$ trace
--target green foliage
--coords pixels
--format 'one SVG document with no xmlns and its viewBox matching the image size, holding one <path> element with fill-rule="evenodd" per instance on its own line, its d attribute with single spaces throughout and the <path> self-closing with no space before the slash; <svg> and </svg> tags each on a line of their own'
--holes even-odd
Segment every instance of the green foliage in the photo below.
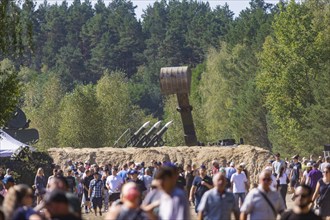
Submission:
<svg viewBox="0 0 330 220">
<path fill-rule="evenodd" d="M 57 147 L 59 142 L 58 141 L 58 137 L 60 122 L 60 105 L 61 101 L 64 96 L 64 90 L 60 80 L 58 76 L 51 74 L 44 76 L 39 76 L 35 73 L 34 79 L 27 83 L 25 87 L 24 104 L 24 109 L 28 117 L 31 121 L 30 126 L 34 128 L 38 129 L 40 138 L 37 146 L 39 150 L 44 150 L 50 147 Z M 33 75 L 33 71 L 27 69 L 23 69 L 20 71 L 20 75 Z"/>
<path fill-rule="evenodd" d="M 281 13 L 276 17 L 273 25 L 274 31 L 274 36 L 268 37 L 264 45 L 264 49 L 260 56 L 261 64 L 261 70 L 258 76 L 258 86 L 262 89 L 265 94 L 265 105 L 269 110 L 272 127 L 270 134 L 271 139 L 277 149 L 285 149 L 290 147 L 293 151 L 302 150 L 306 153 L 312 151 L 315 146 L 320 146 L 326 142 L 330 141 L 329 130 L 328 105 L 329 93 L 325 87 L 330 84 L 328 80 L 330 76 L 329 67 L 329 56 L 324 54 L 330 50 L 329 43 L 324 42 L 330 38 L 323 34 L 330 32 L 328 27 L 321 31 L 319 28 L 325 25 L 329 20 L 326 15 L 329 11 L 329 4 L 324 1 L 318 1 L 324 4 L 314 4 L 315 7 L 313 11 L 310 4 L 297 4 L 292 0 L 286 8 L 281 8 Z"/>
<path fill-rule="evenodd" d="M 183 146 L 185 145 L 183 127 L 181 118 L 180 113 L 176 110 L 178 105 L 176 95 L 171 95 L 165 99 L 164 111 L 165 113 L 164 120 L 166 123 L 170 121 L 174 121 L 173 122 L 169 129 L 165 134 L 164 137 L 164 142 L 165 140 L 167 146 Z"/>
<path fill-rule="evenodd" d="M 197 109 L 199 113 L 196 118 L 204 122 L 205 134 L 205 142 L 209 141 L 213 142 L 225 138 L 233 138 L 237 140 L 244 137 L 245 143 L 266 147 L 270 147 L 270 143 L 268 139 L 266 117 L 266 112 L 262 105 L 261 95 L 259 91 L 255 89 L 255 77 L 258 66 L 257 60 L 251 48 L 247 46 L 238 44 L 231 50 L 226 43 L 222 43 L 219 50 L 214 49 L 210 51 L 206 64 L 206 69 L 201 76 L 199 96 L 201 110 Z"/>
<path fill-rule="evenodd" d="M 0 126 L 3 126 L 6 121 L 11 117 L 14 110 L 18 103 L 19 99 L 20 89 L 20 85 L 18 79 L 18 74 L 13 62 L 7 59 L 4 59 L 4 60 L 0 62 Z"/>
<path fill-rule="evenodd" d="M 99 103 L 98 112 L 100 112 L 99 121 L 103 123 L 99 125 L 102 130 L 101 140 L 102 146 L 112 146 L 115 141 L 127 128 L 135 129 L 142 125 L 142 124 L 146 118 L 142 110 L 133 104 L 130 98 L 129 89 L 129 84 L 125 80 L 122 73 L 117 72 L 110 74 L 106 73 L 98 82 L 96 88 L 96 98 Z"/>
<path fill-rule="evenodd" d="M 76 86 L 72 93 L 66 94 L 61 104 L 61 121 L 59 129 L 59 145 L 63 147 L 96 147 L 101 146 L 100 134 L 101 128 L 101 122 L 98 117 L 100 113 L 97 111 L 99 104 L 96 97 L 95 87 L 90 84 L 88 85 L 80 85 Z"/>
</svg>

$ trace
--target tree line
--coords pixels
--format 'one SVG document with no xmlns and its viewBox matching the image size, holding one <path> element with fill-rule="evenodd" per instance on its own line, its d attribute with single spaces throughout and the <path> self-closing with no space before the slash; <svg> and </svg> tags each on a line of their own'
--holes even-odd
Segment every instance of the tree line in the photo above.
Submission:
<svg viewBox="0 0 330 220">
<path fill-rule="evenodd" d="M 162 0 L 149 5 L 139 21 L 135 15 L 135 7 L 132 2 L 125 0 L 114 0 L 107 6 L 100 0 L 93 6 L 90 1 L 75 0 L 70 6 L 66 1 L 51 5 L 45 2 L 38 7 L 30 0 L 20 5 L 15 0 L 5 0 L 0 3 L 1 12 L 0 24 L 1 96 L 2 123 L 9 117 L 11 109 L 17 104 L 23 108 L 32 121 L 31 125 L 40 131 L 39 147 L 44 148 L 60 146 L 85 147 L 111 146 L 118 136 L 128 128 L 134 129 L 148 120 L 175 120 L 165 136 L 167 143 L 174 146 L 183 144 L 183 132 L 179 114 L 175 109 L 177 104 L 174 97 L 161 97 L 158 76 L 161 67 L 188 65 L 193 68 L 191 92 L 190 96 L 198 139 L 203 142 L 214 141 L 225 138 L 244 138 L 246 143 L 288 153 L 297 152 L 320 152 L 321 146 L 330 141 L 329 126 L 330 122 L 329 69 L 329 0 L 308 0 L 301 3 L 281 1 L 276 5 L 266 3 L 262 0 L 252 0 L 249 6 L 236 17 L 227 5 L 211 8 L 208 3 L 197 1 Z"/>
</svg>

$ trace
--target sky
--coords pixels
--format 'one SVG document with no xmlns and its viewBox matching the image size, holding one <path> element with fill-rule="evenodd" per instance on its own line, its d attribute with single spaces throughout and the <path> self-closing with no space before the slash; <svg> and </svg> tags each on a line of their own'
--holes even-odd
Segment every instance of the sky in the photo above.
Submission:
<svg viewBox="0 0 330 220">
<path fill-rule="evenodd" d="M 214 8 L 219 5 L 223 6 L 226 2 L 229 6 L 229 9 L 235 13 L 235 16 L 238 16 L 240 12 L 241 11 L 250 6 L 249 5 L 250 0 L 199 0 L 202 1 L 206 2 L 208 1 L 211 7 Z M 148 5 L 152 5 L 156 0 L 130 0 L 134 3 L 132 4 L 137 6 L 137 7 L 135 12 L 138 19 L 140 19 L 144 9 L 146 9 Z M 46 1 L 50 4 L 56 3 L 56 1 L 59 5 L 62 1 L 63 0 L 48 0 Z M 279 0 L 265 0 L 266 3 L 270 3 L 275 4 L 279 2 Z M 34 1 L 38 3 L 36 4 L 40 4 L 44 2 L 44 0 L 36 0 Z M 104 2 L 107 6 L 112 0 L 104 0 Z M 72 0 L 67 0 L 68 4 L 72 4 Z M 98 1 L 96 0 L 89 0 L 93 3 L 95 3 Z M 83 0 L 80 1 L 83 2 Z"/>
</svg>

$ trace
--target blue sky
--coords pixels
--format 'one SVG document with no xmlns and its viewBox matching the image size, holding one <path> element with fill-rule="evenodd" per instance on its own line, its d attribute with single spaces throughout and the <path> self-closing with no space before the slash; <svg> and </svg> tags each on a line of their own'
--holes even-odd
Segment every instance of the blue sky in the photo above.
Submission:
<svg viewBox="0 0 330 220">
<path fill-rule="evenodd" d="M 245 8 L 249 7 L 249 4 L 250 0 L 208 0 L 209 3 L 212 8 L 216 7 L 218 5 L 224 5 L 226 2 L 229 6 L 230 10 L 234 12 L 236 17 L 237 16 L 238 16 L 240 11 L 245 9 Z M 146 9 L 148 5 L 152 5 L 155 1 L 156 0 L 130 0 L 134 3 L 133 4 L 137 6 L 136 12 L 137 18 L 140 18 L 142 14 L 144 9 Z M 59 4 L 63 1 L 61 0 L 46 0 L 49 2 L 48 3 L 52 4 L 58 2 Z M 265 2 L 275 4 L 280 0 L 265 0 Z M 112 1 L 110 0 L 104 0 L 104 3 L 107 5 Z M 34 0 L 39 4 L 44 2 L 44 0 L 43 0 Z M 72 4 L 72 0 L 67 0 L 68 4 Z M 95 3 L 98 1 L 96 0 L 89 0 L 93 3 Z M 205 1 L 206 3 L 206 0 L 199 0 L 201 1 Z"/>
</svg>

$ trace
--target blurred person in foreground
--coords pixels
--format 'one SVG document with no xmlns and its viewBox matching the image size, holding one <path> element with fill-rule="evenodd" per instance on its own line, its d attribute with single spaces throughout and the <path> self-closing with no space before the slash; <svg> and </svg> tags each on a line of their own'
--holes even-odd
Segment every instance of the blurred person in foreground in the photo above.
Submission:
<svg viewBox="0 0 330 220">
<path fill-rule="evenodd" d="M 316 201 L 317 201 L 317 205 L 319 206 L 320 210 L 320 214 L 323 218 L 328 219 L 330 219 L 330 165 L 328 165 L 324 168 L 323 172 L 323 176 L 317 183 L 315 192 L 312 199 L 313 203 Z"/>
<path fill-rule="evenodd" d="M 49 187 L 48 191 L 45 196 L 47 195 L 48 196 L 51 192 L 55 190 L 59 190 L 63 192 L 67 199 L 68 200 L 69 208 L 70 213 L 78 218 L 81 218 L 81 205 L 80 201 L 76 195 L 70 192 L 69 191 L 69 186 L 67 182 L 65 177 L 61 176 L 56 176 L 58 177 L 55 177 L 50 180 Z M 40 210 L 44 208 L 45 207 L 45 203 L 43 204 L 41 204 L 34 209 L 39 210 Z"/>
<path fill-rule="evenodd" d="M 105 219 L 118 220 L 144 220 L 155 219 L 152 214 L 149 213 L 142 210 L 139 205 L 141 196 L 137 184 L 133 182 L 125 183 L 122 189 L 122 193 L 120 202 L 116 203 L 113 204 L 110 208 L 108 214 L 107 214 Z"/>
<path fill-rule="evenodd" d="M 292 209 L 285 212 L 281 215 L 281 220 L 321 220 L 322 218 L 318 216 L 310 209 L 310 205 L 312 200 L 312 188 L 306 185 L 298 185 L 295 190 L 293 198 L 294 200 L 294 205 Z"/>
<path fill-rule="evenodd" d="M 264 219 L 271 220 L 275 220 L 278 214 L 281 214 L 285 208 L 283 200 L 278 192 L 273 190 L 271 187 L 272 177 L 271 179 L 272 173 L 268 170 L 263 170 L 259 176 L 259 186 L 251 190 L 246 197 L 243 204 L 241 208 L 241 212 L 240 219 L 242 220 L 246 220 L 248 216 L 250 220 Z"/>
<path fill-rule="evenodd" d="M 33 199 L 33 194 L 32 189 L 28 186 L 24 184 L 20 184 L 14 186 L 9 189 L 7 194 L 4 200 L 3 205 L 6 218 L 12 220 L 29 219 L 31 215 L 35 214 L 36 212 L 32 209 Z"/>
<path fill-rule="evenodd" d="M 184 190 L 181 189 L 176 186 L 177 180 L 179 175 L 177 167 L 171 164 L 166 164 L 160 168 L 155 178 L 159 181 L 161 191 L 159 208 L 158 219 L 164 220 L 173 219 L 183 219 L 187 220 L 190 219 L 189 204 Z"/>
<path fill-rule="evenodd" d="M 234 197 L 233 193 L 226 191 L 226 187 L 227 181 L 226 177 L 224 173 L 218 173 L 213 176 L 213 184 L 215 187 L 204 194 L 200 203 L 198 207 L 198 219 L 201 220 L 203 219 L 208 220 L 231 219 L 231 213 L 234 213 L 235 219 L 238 220 L 239 218 L 239 209 L 235 201 L 235 197 Z"/>
<path fill-rule="evenodd" d="M 64 191 L 60 190 L 53 190 L 45 195 L 45 216 L 47 219 L 58 220 L 81 220 L 81 218 L 75 215 L 70 212 L 70 206 L 69 201 Z"/>
</svg>

